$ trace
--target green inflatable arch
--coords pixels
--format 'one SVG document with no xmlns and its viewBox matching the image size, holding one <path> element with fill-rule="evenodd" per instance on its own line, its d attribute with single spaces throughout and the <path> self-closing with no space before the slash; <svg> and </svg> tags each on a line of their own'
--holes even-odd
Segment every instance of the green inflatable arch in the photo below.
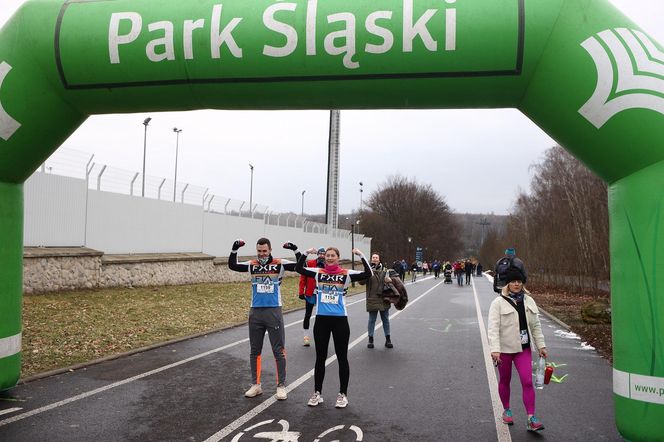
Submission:
<svg viewBox="0 0 664 442">
<path fill-rule="evenodd" d="M 609 183 L 612 268 L 612 303 L 614 351 L 614 394 L 618 429 L 626 438 L 653 440 L 661 436 L 664 407 L 664 277 L 657 264 L 664 262 L 664 235 L 660 227 L 664 182 L 664 53 L 658 45 L 605 0 L 380 0 L 285 0 L 277 2 L 262 0 L 30 0 L 0 31 L 0 389 L 12 387 L 19 377 L 21 336 L 23 181 L 91 114 L 212 108 L 227 109 L 517 108 Z"/>
</svg>

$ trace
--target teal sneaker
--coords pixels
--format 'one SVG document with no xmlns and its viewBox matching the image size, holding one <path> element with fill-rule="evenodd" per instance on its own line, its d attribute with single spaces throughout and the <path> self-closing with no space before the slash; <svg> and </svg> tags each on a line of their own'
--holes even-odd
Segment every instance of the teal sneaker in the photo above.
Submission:
<svg viewBox="0 0 664 442">
<path fill-rule="evenodd" d="M 531 417 L 527 419 L 527 430 L 530 431 L 537 432 L 543 430 L 544 428 L 543 424 L 534 416 Z"/>
<path fill-rule="evenodd" d="M 511 409 L 505 409 L 502 415 L 502 422 L 505 424 L 509 425 L 513 425 L 514 421 L 513 420 L 513 415 Z"/>
</svg>

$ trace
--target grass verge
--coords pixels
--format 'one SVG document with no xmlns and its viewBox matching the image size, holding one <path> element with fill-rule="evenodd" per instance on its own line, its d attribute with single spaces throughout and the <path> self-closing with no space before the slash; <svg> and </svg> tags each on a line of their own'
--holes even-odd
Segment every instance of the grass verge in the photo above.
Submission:
<svg viewBox="0 0 664 442">
<path fill-rule="evenodd" d="M 65 367 L 161 342 L 232 325 L 246 321 L 250 305 L 250 288 L 247 282 L 237 283 L 217 283 L 174 286 L 106 289 L 78 291 L 36 295 L 25 295 L 23 299 L 23 343 L 22 378 L 28 377 L 42 372 Z M 303 307 L 303 302 L 297 296 L 299 277 L 290 277 L 283 280 L 282 290 L 283 310 L 287 311 Z"/>
<path fill-rule="evenodd" d="M 598 291 L 594 292 L 590 291 L 582 293 L 566 290 L 565 288 L 539 285 L 533 285 L 528 287 L 538 305 L 568 325 L 572 331 L 581 337 L 583 341 L 594 347 L 604 357 L 612 363 L 612 337 L 611 324 L 589 324 L 583 321 L 581 313 L 582 306 L 591 301 L 601 300 L 608 301 L 609 297 L 608 293 Z"/>
</svg>

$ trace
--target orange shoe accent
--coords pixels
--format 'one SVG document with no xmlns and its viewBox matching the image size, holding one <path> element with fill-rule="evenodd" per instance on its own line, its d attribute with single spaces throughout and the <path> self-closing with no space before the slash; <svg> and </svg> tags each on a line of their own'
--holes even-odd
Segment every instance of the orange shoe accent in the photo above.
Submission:
<svg viewBox="0 0 664 442">
<path fill-rule="evenodd" d="M 257 357 L 256 362 L 256 382 L 257 384 L 261 384 L 261 356 L 260 353 Z"/>
</svg>

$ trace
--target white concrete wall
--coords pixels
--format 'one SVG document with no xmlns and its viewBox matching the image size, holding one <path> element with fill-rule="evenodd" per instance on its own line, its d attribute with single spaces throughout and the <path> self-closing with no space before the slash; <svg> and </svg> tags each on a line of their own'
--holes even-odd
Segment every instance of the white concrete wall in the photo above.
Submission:
<svg viewBox="0 0 664 442">
<path fill-rule="evenodd" d="M 271 240 L 274 257 L 294 258 L 291 251 L 282 249 L 282 244 L 287 241 L 297 244 L 301 251 L 311 247 L 338 247 L 344 259 L 351 259 L 351 233 L 339 235 L 304 232 L 302 228 L 268 225 L 261 219 L 254 219 L 203 211 L 203 206 L 185 204 L 95 190 L 86 191 L 85 180 L 49 174 L 37 173 L 26 182 L 25 193 L 25 246 L 48 246 L 52 247 L 83 246 L 110 254 L 198 252 L 224 257 L 228 256 L 233 241 L 237 238 L 243 238 L 247 243 L 241 254 L 246 256 L 255 254 L 255 241 L 262 236 Z M 362 235 L 355 235 L 355 246 L 368 255 L 370 251 L 370 240 L 364 239 Z"/>
<path fill-rule="evenodd" d="M 24 245 L 37 247 L 41 246 L 46 247 L 50 246 L 73 247 L 85 246 L 85 237 L 86 185 L 84 180 L 39 172 L 32 175 L 24 184 Z"/>
<path fill-rule="evenodd" d="M 203 227 L 202 208 L 198 206 L 151 199 L 100 191 L 91 191 L 89 193 L 87 235 L 87 247 L 102 251 L 108 254 L 131 253 L 153 253 L 200 252 L 202 248 L 202 231 Z"/>
</svg>

